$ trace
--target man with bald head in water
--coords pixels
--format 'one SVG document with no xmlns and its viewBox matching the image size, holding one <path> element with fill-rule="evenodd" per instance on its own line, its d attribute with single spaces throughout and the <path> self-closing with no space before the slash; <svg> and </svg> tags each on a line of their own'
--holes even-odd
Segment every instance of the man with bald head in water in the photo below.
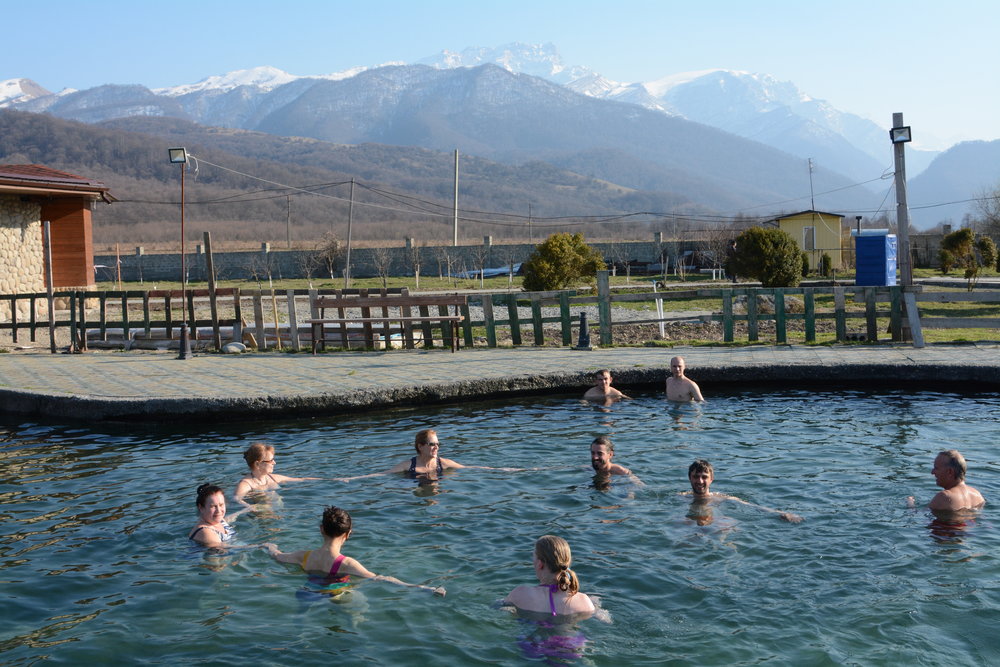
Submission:
<svg viewBox="0 0 1000 667">
<path fill-rule="evenodd" d="M 703 398 L 698 385 L 693 381 L 685 376 L 685 360 L 679 356 L 674 356 L 670 362 L 670 374 L 666 380 L 666 394 L 668 400 L 678 402 L 704 402 Z"/>
</svg>

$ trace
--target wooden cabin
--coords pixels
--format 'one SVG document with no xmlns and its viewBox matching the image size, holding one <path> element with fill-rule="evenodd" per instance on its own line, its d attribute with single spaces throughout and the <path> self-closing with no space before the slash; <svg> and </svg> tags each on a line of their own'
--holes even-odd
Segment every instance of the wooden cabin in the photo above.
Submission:
<svg viewBox="0 0 1000 667">
<path fill-rule="evenodd" d="M 843 269 L 843 246 L 842 223 L 844 216 L 834 213 L 808 210 L 775 218 L 772 222 L 795 239 L 801 250 L 807 253 L 811 270 L 816 270 L 820 265 L 821 258 L 824 253 L 831 257 L 831 269 L 838 270 Z"/>
<path fill-rule="evenodd" d="M 0 260 L 5 276 L 0 281 L 0 293 L 44 292 L 46 272 L 43 243 L 43 221 L 50 221 L 53 289 L 94 287 L 95 283 L 92 232 L 92 211 L 98 202 L 109 203 L 115 201 L 108 188 L 101 182 L 39 165 L 0 165 Z"/>
</svg>

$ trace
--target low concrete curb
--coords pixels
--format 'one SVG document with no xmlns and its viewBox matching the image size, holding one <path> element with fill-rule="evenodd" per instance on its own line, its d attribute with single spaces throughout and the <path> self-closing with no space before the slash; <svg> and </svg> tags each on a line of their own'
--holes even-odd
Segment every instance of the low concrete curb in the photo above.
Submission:
<svg viewBox="0 0 1000 667">
<path fill-rule="evenodd" d="M 619 388 L 662 389 L 671 356 L 684 355 L 690 375 L 710 398 L 713 389 L 769 383 L 789 383 L 803 386 L 834 385 L 859 389 L 886 386 L 944 389 L 1000 388 L 1000 346 L 992 345 L 932 346 L 918 350 L 907 346 L 843 346 L 839 347 L 765 346 L 730 348 L 619 348 L 577 352 L 564 348 L 475 349 L 458 352 L 420 351 L 317 355 L 206 355 L 182 362 L 164 354 L 0 355 L 0 412 L 59 420 L 136 420 L 143 421 L 271 419 L 310 415 L 351 414 L 359 411 L 544 394 L 580 394 L 591 385 L 594 370 L 610 368 Z"/>
</svg>

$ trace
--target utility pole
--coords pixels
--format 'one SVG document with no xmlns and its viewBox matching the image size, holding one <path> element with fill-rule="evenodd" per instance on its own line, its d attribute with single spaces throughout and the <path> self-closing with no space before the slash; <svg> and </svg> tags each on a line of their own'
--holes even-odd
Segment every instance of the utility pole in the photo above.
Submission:
<svg viewBox="0 0 1000 667">
<path fill-rule="evenodd" d="M 895 186 L 897 206 L 897 233 L 898 247 L 897 251 L 900 270 L 901 284 L 905 287 L 912 286 L 913 282 L 912 268 L 910 258 L 909 225 L 906 185 L 905 158 L 905 144 L 912 139 L 909 126 L 903 126 L 903 113 L 893 113 L 893 123 L 890 135 L 894 151 Z"/>
<path fill-rule="evenodd" d="M 530 202 L 528 205 L 528 222 L 529 242 L 533 243 L 532 220 L 532 205 Z"/>
<path fill-rule="evenodd" d="M 811 210 L 815 210 L 814 194 L 813 183 L 813 163 L 812 158 L 808 158 L 808 166 L 810 186 L 810 190 Z"/>
<path fill-rule="evenodd" d="M 290 233 L 290 196 L 286 194 L 286 247 L 291 250 Z"/>
<path fill-rule="evenodd" d="M 346 263 L 344 271 L 344 288 L 347 289 L 350 285 L 351 261 L 352 237 L 354 198 L 354 192 L 355 180 L 352 176 L 350 194 L 349 215 L 347 240 Z"/>
<path fill-rule="evenodd" d="M 453 234 L 453 246 L 457 247 L 458 243 L 458 202 L 459 188 L 458 181 L 459 153 L 457 148 L 454 153 L 454 211 Z"/>
</svg>

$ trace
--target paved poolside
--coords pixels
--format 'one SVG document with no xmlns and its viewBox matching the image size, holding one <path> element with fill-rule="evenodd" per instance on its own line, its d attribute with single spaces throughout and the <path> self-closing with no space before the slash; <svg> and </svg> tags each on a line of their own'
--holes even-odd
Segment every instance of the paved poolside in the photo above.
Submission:
<svg viewBox="0 0 1000 667">
<path fill-rule="evenodd" d="M 452 402 L 517 394 L 584 393 L 595 369 L 611 368 L 617 387 L 662 387 L 672 355 L 685 356 L 689 374 L 710 398 L 713 385 L 783 381 L 803 385 L 826 383 L 868 388 L 877 382 L 936 389 L 968 382 L 1000 388 L 1000 344 L 932 345 L 919 350 L 907 345 L 703 347 L 621 348 L 578 351 L 566 348 L 469 349 L 453 353 L 443 350 L 310 354 L 199 355 L 182 362 L 171 353 L 114 352 L 72 355 L 43 352 L 0 354 L 0 412 L 58 419 L 137 419 L 141 420 L 278 418 L 310 414 L 332 414 L 405 405 Z"/>
</svg>

